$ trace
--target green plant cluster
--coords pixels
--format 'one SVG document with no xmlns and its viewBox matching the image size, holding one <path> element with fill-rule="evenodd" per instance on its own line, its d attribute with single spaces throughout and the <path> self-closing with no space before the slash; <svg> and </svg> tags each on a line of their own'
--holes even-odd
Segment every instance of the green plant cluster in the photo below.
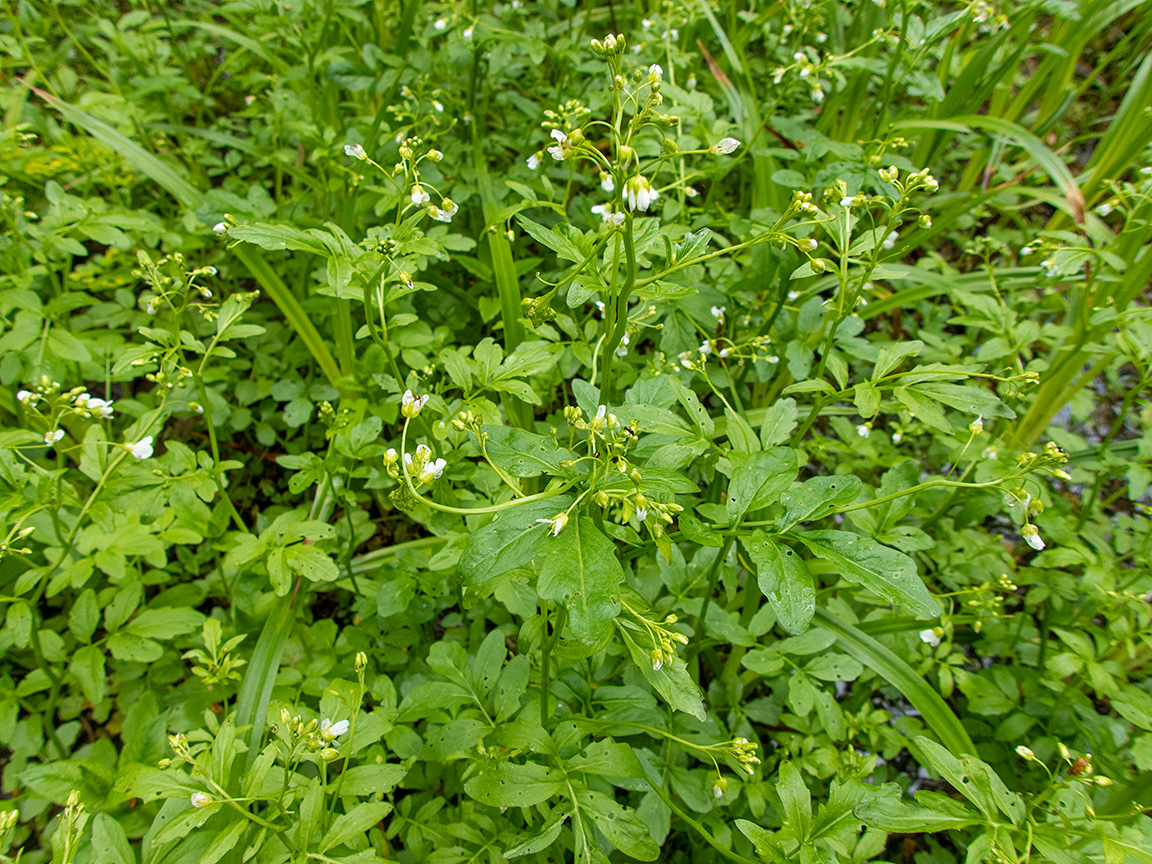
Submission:
<svg viewBox="0 0 1152 864">
<path fill-rule="evenodd" d="M 280 864 L 284 862 L 914 862 L 1152 862 L 1152 535 L 1148 521 L 1152 473 L 1152 5 L 1145 0 L 810 0 L 599 3 L 384 0 L 20 0 L 0 17 L 0 417 L 0 861 L 28 864 Z"/>
</svg>

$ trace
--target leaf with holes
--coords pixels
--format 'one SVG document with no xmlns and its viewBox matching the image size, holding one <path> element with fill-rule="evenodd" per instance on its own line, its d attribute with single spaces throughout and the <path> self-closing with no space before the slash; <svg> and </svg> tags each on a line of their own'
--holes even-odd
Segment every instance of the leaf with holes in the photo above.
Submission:
<svg viewBox="0 0 1152 864">
<path fill-rule="evenodd" d="M 838 506 L 852 502 L 863 487 L 861 480 L 854 475 L 817 476 L 795 486 L 781 496 L 780 502 L 784 511 L 776 524 L 777 532 L 784 532 L 801 522 L 822 518 L 832 513 Z"/>
<path fill-rule="evenodd" d="M 767 598 L 781 625 L 790 633 L 798 634 L 807 630 L 815 610 L 815 589 L 813 577 L 806 564 L 793 549 L 776 541 L 772 536 L 762 530 L 756 530 L 746 544 L 746 549 L 756 567 L 758 583 L 763 594 Z"/>
</svg>

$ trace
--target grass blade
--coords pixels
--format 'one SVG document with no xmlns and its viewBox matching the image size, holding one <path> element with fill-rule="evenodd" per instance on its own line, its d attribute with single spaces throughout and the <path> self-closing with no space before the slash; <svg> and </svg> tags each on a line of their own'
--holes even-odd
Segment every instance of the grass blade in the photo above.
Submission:
<svg viewBox="0 0 1152 864">
<path fill-rule="evenodd" d="M 821 608 L 817 607 L 814 620 L 819 625 L 836 635 L 841 648 L 877 673 L 895 687 L 917 709 L 928 726 L 954 755 L 976 754 L 976 748 L 960 721 L 944 700 L 901 658 L 875 639 L 856 628 L 840 621 Z"/>
</svg>

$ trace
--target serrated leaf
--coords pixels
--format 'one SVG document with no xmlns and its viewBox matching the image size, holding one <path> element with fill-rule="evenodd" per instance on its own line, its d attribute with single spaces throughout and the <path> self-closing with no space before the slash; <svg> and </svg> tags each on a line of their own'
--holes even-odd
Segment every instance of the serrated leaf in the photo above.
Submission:
<svg viewBox="0 0 1152 864">
<path fill-rule="evenodd" d="M 843 576 L 850 581 L 860 584 L 892 603 L 903 605 L 919 617 L 934 618 L 940 615 L 940 606 L 919 577 L 915 562 L 905 554 L 884 546 L 871 539 L 846 531 L 811 531 L 794 535 L 815 555 L 836 565 Z"/>
<path fill-rule="evenodd" d="M 804 562 L 791 548 L 778 542 L 763 530 L 757 529 L 746 543 L 748 553 L 756 567 L 759 587 L 775 613 L 780 624 L 790 633 L 799 634 L 807 630 L 815 610 L 815 588 L 813 576 Z"/>
</svg>

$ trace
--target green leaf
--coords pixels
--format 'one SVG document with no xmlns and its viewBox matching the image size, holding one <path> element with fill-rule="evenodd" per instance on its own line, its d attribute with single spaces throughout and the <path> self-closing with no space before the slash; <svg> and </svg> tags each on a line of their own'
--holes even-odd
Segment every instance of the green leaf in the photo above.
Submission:
<svg viewBox="0 0 1152 864">
<path fill-rule="evenodd" d="M 108 638 L 107 645 L 112 655 L 117 659 L 145 663 L 153 662 L 163 657 L 163 648 L 157 642 L 127 633 L 115 633 Z"/>
<path fill-rule="evenodd" d="M 530 661 L 526 655 L 517 655 L 510 660 L 501 673 L 496 686 L 494 701 L 496 722 L 501 722 L 508 719 L 519 709 L 522 696 L 526 693 L 530 675 Z"/>
<path fill-rule="evenodd" d="M 505 858 L 512 858 L 535 853 L 545 850 L 553 844 L 559 836 L 564 823 L 571 814 L 571 810 L 563 806 L 559 806 L 552 809 L 539 832 L 527 836 L 521 835 L 524 839 L 502 851 Z"/>
<path fill-rule="evenodd" d="M 797 424 L 798 412 L 796 401 L 790 398 L 783 398 L 775 401 L 770 407 L 765 410 L 764 417 L 760 432 L 760 442 L 765 449 L 784 443 L 789 440 Z"/>
<path fill-rule="evenodd" d="M 633 858 L 643 861 L 655 861 L 660 852 L 660 848 L 651 837 L 648 827 L 636 814 L 634 810 L 622 806 L 602 793 L 582 788 L 577 795 L 580 806 L 591 815 L 593 822 L 603 835 L 620 851 Z"/>
<path fill-rule="evenodd" d="M 908 357 L 918 355 L 925 345 L 921 340 L 911 340 L 883 345 L 879 349 L 871 378 L 873 382 L 880 380 L 899 365 Z"/>
<path fill-rule="evenodd" d="M 725 410 L 726 426 L 726 433 L 729 441 L 735 451 L 743 453 L 753 453 L 760 450 L 760 442 L 754 430 L 744 418 L 727 406 Z"/>
<path fill-rule="evenodd" d="M 311 582 L 332 582 L 340 578 L 340 572 L 335 562 L 324 552 L 314 546 L 301 543 L 287 547 L 284 551 L 285 561 L 292 570 L 301 574 Z"/>
<path fill-rule="evenodd" d="M 866 419 L 870 419 L 876 415 L 879 409 L 881 401 L 879 390 L 870 382 L 860 382 L 855 385 L 853 400 L 861 416 Z"/>
<path fill-rule="evenodd" d="M 744 819 L 736 819 L 736 827 L 753 843 L 756 853 L 771 864 L 791 864 L 795 859 L 785 853 L 783 846 L 773 833 L 762 827 Z"/>
<path fill-rule="evenodd" d="M 341 789 L 342 794 L 366 797 L 378 793 L 389 795 L 409 771 L 405 765 L 394 763 L 384 764 L 365 764 L 352 767 L 344 775 L 344 780 Z"/>
<path fill-rule="evenodd" d="M 852 502 L 858 495 L 863 485 L 857 476 L 850 474 L 814 477 L 790 489 L 781 496 L 780 501 L 784 511 L 777 524 L 777 531 L 786 531 L 800 522 L 823 518 L 831 513 L 838 506 Z"/>
<path fill-rule="evenodd" d="M 569 237 L 565 236 L 561 233 L 562 229 L 556 229 L 548 228 L 531 220 L 522 214 L 517 214 L 516 219 L 528 234 L 535 240 L 555 252 L 562 259 L 577 263 L 583 262 L 586 256 Z"/>
<path fill-rule="evenodd" d="M 190 806 L 176 815 L 153 836 L 153 844 L 157 845 L 186 836 L 194 829 L 200 827 L 213 816 L 221 810 L 224 805 L 218 801 L 203 807 Z"/>
<path fill-rule="evenodd" d="M 106 681 L 105 658 L 103 650 L 98 645 L 89 645 L 79 649 L 74 653 L 68 669 L 80 684 L 86 699 L 95 705 L 103 701 L 106 694 Z"/>
<path fill-rule="evenodd" d="M 99 621 L 100 611 L 98 607 L 94 590 L 86 587 L 78 596 L 69 613 L 69 628 L 79 641 L 89 643 Z"/>
<path fill-rule="evenodd" d="M 708 547 L 719 548 L 724 545 L 723 535 L 698 519 L 694 513 L 687 509 L 678 514 L 677 523 L 681 533 L 690 541 L 699 545 Z"/>
<path fill-rule="evenodd" d="M 908 408 L 912 415 L 933 429 L 946 433 L 951 433 L 952 429 L 934 398 L 910 387 L 895 387 L 894 394 L 899 402 Z"/>
<path fill-rule="evenodd" d="M 350 811 L 337 817 L 321 841 L 320 852 L 326 852 L 360 835 L 379 822 L 392 811 L 392 805 L 388 802 L 365 802 L 357 805 Z"/>
<path fill-rule="evenodd" d="M 566 770 L 570 772 L 585 772 L 605 776 L 639 778 L 644 777 L 643 767 L 629 745 L 608 739 L 589 743 L 584 751 L 566 762 Z"/>
<path fill-rule="evenodd" d="M 571 521 L 559 535 L 545 541 L 545 555 L 540 567 L 537 591 L 542 599 L 560 601 L 568 611 L 568 630 L 581 642 L 591 645 L 603 643 L 609 636 L 620 607 L 615 595 L 624 575 L 613 544 L 595 525 L 590 517 L 581 517 Z"/>
<path fill-rule="evenodd" d="M 956 757 L 945 747 L 923 736 L 915 738 L 916 747 L 920 749 L 931 767 L 947 780 L 959 792 L 979 808 L 988 821 L 995 819 L 997 809 L 1019 826 L 1024 817 L 1025 808 L 1020 795 L 1009 791 L 999 776 L 990 766 L 973 756 L 968 755 Z"/>
<path fill-rule="evenodd" d="M 674 657 L 671 662 L 664 663 L 659 670 L 653 670 L 651 654 L 653 646 L 649 642 L 645 648 L 636 642 L 626 628 L 618 621 L 617 626 L 634 662 L 646 679 L 674 709 L 688 713 L 703 722 L 706 715 L 699 688 L 688 674 L 685 662 L 678 656 Z"/>
<path fill-rule="evenodd" d="M 917 795 L 919 806 L 888 796 L 872 798 L 863 802 L 856 807 L 855 813 L 871 827 L 894 833 L 933 833 L 950 829 L 959 829 L 982 823 L 982 817 L 959 802 L 939 794 L 922 792 Z"/>
<path fill-rule="evenodd" d="M 862 585 L 894 604 L 902 604 L 920 618 L 937 618 L 940 613 L 940 606 L 924 585 L 918 574 L 915 562 L 905 554 L 884 546 L 871 539 L 846 531 L 811 531 L 793 535 L 815 555 L 834 564 L 845 579 Z"/>
<path fill-rule="evenodd" d="M 986 417 L 997 417 L 1014 418 L 1017 414 L 989 390 L 977 386 L 952 384 L 944 382 L 926 382 L 917 384 L 912 388 L 917 392 L 955 409 L 973 415 L 982 415 Z"/>
<path fill-rule="evenodd" d="M 237 845 L 246 830 L 251 823 L 244 819 L 238 819 L 226 830 L 217 832 L 210 845 L 203 855 L 199 859 L 199 864 L 215 864 Z"/>
<path fill-rule="evenodd" d="M 779 543 L 763 530 L 757 529 L 745 544 L 748 553 L 756 567 L 759 587 L 774 611 L 780 624 L 790 633 L 799 634 L 807 630 L 815 610 L 815 588 L 813 576 L 804 562 L 790 547 Z"/>
<path fill-rule="evenodd" d="M 91 860 L 101 862 L 101 864 L 136 864 L 136 859 L 126 834 L 118 822 L 106 813 L 98 813 L 93 817 L 92 838 L 90 853 Z"/>
<path fill-rule="evenodd" d="M 733 451 L 730 455 L 733 471 L 728 487 L 726 507 L 731 523 L 735 524 L 747 511 L 761 508 L 772 501 L 795 480 L 798 471 L 796 453 L 790 448 L 778 447 L 766 451 L 747 453 Z"/>
<path fill-rule="evenodd" d="M 798 769 L 790 762 L 781 762 L 776 790 L 780 797 L 786 824 L 794 837 L 801 841 L 807 838 L 811 822 L 811 797 Z"/>
<path fill-rule="evenodd" d="M 532 807 L 563 793 L 567 789 L 563 773 L 533 762 L 518 764 L 505 761 L 498 761 L 484 766 L 465 783 L 465 790 L 470 797 L 484 804 L 497 807 Z"/>
<path fill-rule="evenodd" d="M 458 564 L 459 570 L 466 584 L 474 586 L 528 563 L 534 556 L 536 548 L 550 530 L 547 525 L 539 524 L 539 520 L 552 518 L 566 510 L 572 503 L 571 496 L 559 496 L 514 507 L 495 514 L 490 523 L 472 532 Z"/>
<path fill-rule="evenodd" d="M 552 475 L 569 475 L 573 470 L 561 466 L 561 462 L 575 460 L 574 454 L 557 446 L 552 438 L 532 433 L 518 428 L 499 426 L 484 426 L 481 431 L 486 435 L 485 447 L 488 455 L 496 465 L 514 477 L 534 477 L 546 473 Z"/>
<path fill-rule="evenodd" d="M 975 747 L 964 727 L 948 705 L 932 687 L 900 657 L 872 637 L 852 626 L 841 621 L 819 607 L 814 617 L 820 628 L 835 636 L 841 648 L 875 671 L 896 688 L 920 713 L 924 721 L 939 739 L 951 750 L 958 753 L 975 753 Z M 810 634 L 821 632 L 813 629 Z"/>
</svg>

